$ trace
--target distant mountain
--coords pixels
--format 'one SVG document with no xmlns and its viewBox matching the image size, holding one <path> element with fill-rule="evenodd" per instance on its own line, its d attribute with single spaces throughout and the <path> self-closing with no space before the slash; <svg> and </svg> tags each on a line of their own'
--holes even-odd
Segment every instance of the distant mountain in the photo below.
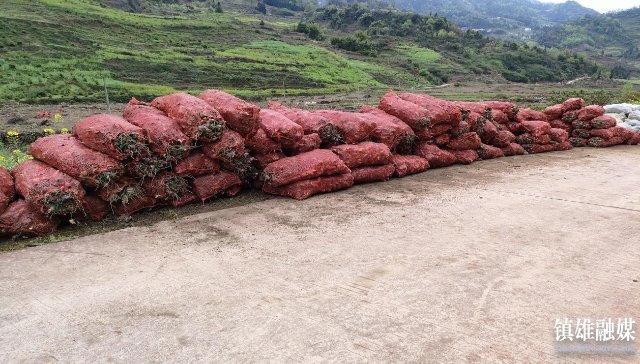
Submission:
<svg viewBox="0 0 640 364">
<path fill-rule="evenodd" d="M 640 73 L 640 7 L 624 11 L 594 16 L 586 16 L 564 24 L 543 29 L 535 38 L 539 43 L 547 47 L 554 47 L 576 51 L 583 51 L 593 59 L 615 68 L 618 77 L 625 78 Z"/>
<path fill-rule="evenodd" d="M 588 15 L 599 15 L 597 11 L 585 7 L 574 1 L 569 1 L 559 4 L 544 3 L 536 0 L 388 0 L 387 2 L 400 9 L 407 10 L 423 14 L 437 14 L 446 17 L 464 28 L 480 30 L 484 33 L 511 38 L 527 38 L 526 33 L 540 27 L 556 25 Z M 349 4 L 355 2 L 380 3 L 380 0 L 327 0 L 328 3 L 344 3 Z"/>
</svg>

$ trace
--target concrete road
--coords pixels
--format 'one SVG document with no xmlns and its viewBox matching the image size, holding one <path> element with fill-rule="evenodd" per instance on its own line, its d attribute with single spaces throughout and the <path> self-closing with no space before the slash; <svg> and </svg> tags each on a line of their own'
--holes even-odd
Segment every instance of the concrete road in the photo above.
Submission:
<svg viewBox="0 0 640 364">
<path fill-rule="evenodd" d="M 380 184 L 366 185 L 300 202 L 278 198 L 247 205 L 69 241 L 0 254 L 0 361 L 5 362 L 25 361 L 102 362 L 264 362 L 461 362 L 639 362 L 640 354 L 594 355 L 557 353 L 554 319 L 640 318 L 640 147 L 617 147 L 604 150 L 580 149 L 567 152 L 509 158 L 443 169 Z"/>
</svg>

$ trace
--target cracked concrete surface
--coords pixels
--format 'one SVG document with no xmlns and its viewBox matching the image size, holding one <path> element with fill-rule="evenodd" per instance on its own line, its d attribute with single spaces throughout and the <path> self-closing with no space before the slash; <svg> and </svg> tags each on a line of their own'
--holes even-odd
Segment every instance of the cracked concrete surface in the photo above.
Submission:
<svg viewBox="0 0 640 364">
<path fill-rule="evenodd" d="M 0 254 L 0 361 L 145 362 L 153 361 L 258 362 L 400 362 L 638 362 L 638 355 L 574 355 L 554 352 L 554 319 L 640 317 L 640 147 L 624 147 L 599 150 L 582 148 L 566 152 L 508 158 L 437 170 L 380 184 L 365 185 L 299 202 L 276 199 L 53 244 Z"/>
</svg>

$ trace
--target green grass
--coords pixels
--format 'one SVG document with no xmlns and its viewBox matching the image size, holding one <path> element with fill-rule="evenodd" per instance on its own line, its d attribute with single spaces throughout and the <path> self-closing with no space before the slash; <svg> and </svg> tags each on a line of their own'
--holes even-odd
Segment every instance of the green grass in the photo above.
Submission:
<svg viewBox="0 0 640 364">
<path fill-rule="evenodd" d="M 277 93 L 298 94 L 316 94 L 337 92 L 363 87 L 386 87 L 385 79 L 416 80 L 407 70 L 383 62 L 339 53 L 318 44 L 310 43 L 300 35 L 289 34 L 293 24 L 274 19 L 261 26 L 258 19 L 246 14 L 216 13 L 198 10 L 187 17 L 165 17 L 128 13 L 81 0 L 10 0 L 0 2 L 0 50 L 3 60 L 0 64 L 0 101 L 11 100 L 26 102 L 96 101 L 104 99 L 104 82 L 108 87 L 112 100 L 125 101 L 134 96 L 146 99 L 178 90 L 194 92 L 209 88 L 219 88 L 231 91 L 239 91 L 246 96 L 268 96 Z"/>
</svg>

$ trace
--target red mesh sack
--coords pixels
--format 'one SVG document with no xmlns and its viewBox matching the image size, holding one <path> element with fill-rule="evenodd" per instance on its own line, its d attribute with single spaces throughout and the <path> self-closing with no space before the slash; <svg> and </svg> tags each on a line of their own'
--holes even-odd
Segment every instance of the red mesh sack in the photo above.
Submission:
<svg viewBox="0 0 640 364">
<path fill-rule="evenodd" d="M 390 163 L 391 157 L 391 153 L 388 147 L 381 143 L 367 142 L 363 142 L 358 144 L 346 144 L 332 147 L 331 150 L 338 155 L 348 168 L 354 168 L 362 166 L 379 165 Z"/>
<path fill-rule="evenodd" d="M 234 186 L 239 186 L 243 183 L 238 176 L 230 172 L 223 170 L 217 173 L 196 178 L 193 182 L 193 187 L 195 193 L 202 202 L 223 193 Z"/>
<path fill-rule="evenodd" d="M 617 125 L 617 121 L 613 116 L 607 115 L 602 115 L 591 120 L 590 124 L 591 128 L 596 129 L 604 129 L 614 127 Z"/>
<path fill-rule="evenodd" d="M 571 124 L 566 123 L 559 119 L 557 119 L 549 121 L 550 126 L 553 128 L 561 129 L 566 131 L 570 133 L 572 130 L 573 129 Z"/>
<path fill-rule="evenodd" d="M 156 200 L 150 196 L 143 195 L 135 198 L 127 204 L 119 204 L 114 207 L 114 211 L 116 215 L 121 216 L 129 216 L 142 211 L 151 209 L 156 206 Z"/>
<path fill-rule="evenodd" d="M 347 112 L 331 110 L 319 110 L 314 112 L 330 120 L 335 125 L 342 134 L 345 143 L 354 144 L 369 139 L 376 127 L 376 124 L 365 114 Z"/>
<path fill-rule="evenodd" d="M 636 133 L 634 132 L 628 138 L 626 143 L 629 145 L 636 145 L 640 144 L 640 133 Z"/>
<path fill-rule="evenodd" d="M 263 186 L 263 191 L 270 194 L 288 197 L 298 200 L 302 200 L 317 194 L 331 192 L 352 187 L 354 180 L 351 173 L 347 173 L 338 175 L 318 177 L 299 181 L 288 185 L 276 187 L 268 185 Z"/>
<path fill-rule="evenodd" d="M 106 155 L 88 148 L 73 136 L 66 134 L 56 134 L 40 138 L 30 145 L 29 152 L 35 158 L 67 174 L 85 184 L 91 187 L 105 187 L 114 182 L 122 172 L 122 166 L 114 159 Z"/>
<path fill-rule="evenodd" d="M 491 144 L 497 147 L 503 148 L 508 146 L 515 141 L 516 138 L 514 134 L 507 130 L 504 130 L 497 132 L 495 137 L 491 140 Z"/>
<path fill-rule="evenodd" d="M 92 221 L 101 221 L 109 212 L 109 205 L 99 197 L 91 195 L 85 195 L 82 201 L 83 216 L 88 219 Z"/>
<path fill-rule="evenodd" d="M 362 105 L 359 112 L 367 114 L 376 125 L 371 135 L 373 141 L 385 144 L 390 150 L 404 152 L 411 150 L 415 141 L 416 136 L 412 129 L 400 119 L 372 106 Z"/>
<path fill-rule="evenodd" d="M 625 139 L 622 137 L 614 137 L 607 139 L 602 138 L 598 137 L 593 137 L 588 140 L 588 146 L 593 147 L 608 147 L 623 144 L 625 143 Z"/>
<path fill-rule="evenodd" d="M 476 113 L 480 115 L 485 118 L 490 119 L 492 116 L 492 107 L 488 103 L 480 102 L 468 102 L 459 101 L 453 103 L 463 109 L 467 110 L 471 113 Z"/>
<path fill-rule="evenodd" d="M 574 122 L 578 120 L 579 110 L 572 110 L 574 111 L 569 111 L 564 113 L 561 119 L 562 121 L 566 123 L 570 123 Z"/>
<path fill-rule="evenodd" d="M 479 148 L 482 142 L 480 138 L 477 133 L 473 132 L 469 132 L 458 137 L 452 140 L 448 144 L 448 148 L 455 150 L 468 150 L 475 149 Z"/>
<path fill-rule="evenodd" d="M 467 121 L 461 121 L 457 126 L 452 128 L 451 131 L 451 135 L 452 137 L 456 137 L 469 132 L 471 131 L 471 127 Z"/>
<path fill-rule="evenodd" d="M 194 203 L 198 201 L 198 196 L 195 194 L 190 192 L 186 194 L 177 199 L 173 200 L 170 202 L 173 207 L 179 207 Z"/>
<path fill-rule="evenodd" d="M 547 144 L 534 144 L 522 145 L 528 153 L 534 154 L 550 152 L 555 151 L 560 151 L 567 150 L 572 148 L 572 145 L 568 142 L 563 143 Z"/>
<path fill-rule="evenodd" d="M 205 101 L 220 113 L 226 122 L 226 126 L 234 131 L 239 133 L 245 137 L 255 133 L 259 126 L 258 120 L 260 108 L 255 105 L 248 102 L 237 97 L 221 91 L 212 89 L 204 91 L 199 97 Z"/>
<path fill-rule="evenodd" d="M 477 160 L 478 160 L 479 156 L 477 152 L 474 150 L 452 150 L 451 153 L 453 153 L 457 160 L 455 161 L 459 164 L 467 165 L 472 163 Z"/>
<path fill-rule="evenodd" d="M 594 129 L 590 131 L 589 132 L 589 136 L 596 138 L 594 137 L 605 139 L 609 139 L 620 135 L 616 135 L 616 133 L 613 129 L 615 128 L 611 128 L 607 129 Z"/>
<path fill-rule="evenodd" d="M 475 130 L 479 128 L 482 128 L 486 122 L 486 118 L 479 114 L 474 112 L 470 112 L 467 117 L 465 121 L 468 123 L 471 130 Z"/>
<path fill-rule="evenodd" d="M 436 146 L 426 143 L 421 143 L 416 146 L 415 154 L 427 159 L 431 168 L 446 167 L 455 164 L 457 161 L 457 157 L 452 153 L 448 151 L 443 150 Z"/>
<path fill-rule="evenodd" d="M 259 114 L 260 127 L 265 131 L 268 137 L 284 146 L 292 146 L 300 140 L 304 134 L 303 128 L 299 125 L 295 123 L 282 114 L 276 111 L 268 109 L 262 109 Z"/>
<path fill-rule="evenodd" d="M 27 160 L 14 168 L 13 173 L 15 180 L 15 187 L 17 191 L 28 203 L 33 205 L 42 213 L 46 215 L 69 215 L 77 211 L 82 208 L 82 201 L 85 195 L 85 191 L 79 182 L 70 176 L 59 171 L 42 162 L 35 160 Z"/>
<path fill-rule="evenodd" d="M 292 121 L 299 125 L 303 128 L 305 134 L 317 133 L 321 138 L 324 146 L 329 146 L 344 143 L 344 138 L 341 131 L 328 119 L 321 115 L 304 110 L 295 108 L 288 108 L 279 103 L 271 101 L 269 104 L 269 108 L 278 112 L 284 115 Z"/>
<path fill-rule="evenodd" d="M 572 129 L 591 129 L 591 120 L 583 121 L 576 120 L 571 123 Z"/>
<path fill-rule="evenodd" d="M 14 180 L 10 172 L 5 168 L 0 166 L 0 214 L 4 212 L 12 201 L 14 200 L 15 194 L 15 189 Z"/>
<path fill-rule="evenodd" d="M 586 147 L 588 143 L 588 139 L 587 138 L 575 137 L 571 137 L 570 139 L 569 137 L 569 142 L 572 146 L 577 147 Z"/>
<path fill-rule="evenodd" d="M 196 150 L 184 159 L 177 163 L 173 170 L 177 174 L 183 176 L 200 176 L 215 173 L 220 170 L 220 163 L 208 157 L 200 150 Z"/>
<path fill-rule="evenodd" d="M 439 146 L 445 146 L 451 142 L 451 136 L 448 134 L 443 134 L 434 138 L 434 144 L 438 145 Z"/>
<path fill-rule="evenodd" d="M 535 136 L 528 133 L 525 133 L 520 135 L 516 137 L 516 142 L 522 145 L 527 144 L 549 144 L 553 141 L 552 140 L 549 134 L 537 135 Z"/>
<path fill-rule="evenodd" d="M 0 216 L 0 234 L 15 234 L 27 236 L 43 236 L 53 233 L 57 228 L 57 223 L 40 212 L 36 208 L 25 201 L 26 200 L 19 199 L 9 205 L 9 206 Z"/>
<path fill-rule="evenodd" d="M 505 147 L 501 148 L 505 156 L 510 156 L 521 155 L 525 154 L 525 150 L 520 144 L 516 143 L 512 143 Z"/>
<path fill-rule="evenodd" d="M 354 184 L 359 184 L 375 182 L 380 182 L 387 181 L 391 178 L 395 171 L 395 167 L 391 163 L 386 165 L 372 166 L 359 167 L 352 170 L 352 174 L 354 179 Z"/>
<path fill-rule="evenodd" d="M 286 157 L 282 152 L 270 152 L 272 153 L 262 154 L 256 154 L 253 156 L 257 163 L 260 169 L 264 169 L 268 165 L 278 160 L 282 159 Z"/>
<path fill-rule="evenodd" d="M 176 93 L 168 95 L 161 96 L 155 99 L 151 102 L 151 106 L 155 107 L 167 114 L 171 118 L 175 120 L 182 129 L 185 134 L 192 139 L 201 141 L 210 142 L 217 140 L 221 135 L 225 126 L 225 122 L 220 113 L 205 101 L 194 96 L 184 93 Z"/>
<path fill-rule="evenodd" d="M 550 131 L 551 127 L 546 121 L 524 121 L 520 123 L 523 130 L 533 136 L 538 136 L 546 134 Z"/>
<path fill-rule="evenodd" d="M 419 156 L 409 155 L 392 155 L 392 162 L 395 168 L 395 176 L 402 177 L 423 172 L 430 168 L 429 163 L 426 159 Z"/>
<path fill-rule="evenodd" d="M 551 120 L 560 119 L 562 116 L 564 111 L 563 109 L 563 105 L 561 104 L 557 104 L 548 107 L 544 109 L 544 114 L 546 115 L 547 119 L 547 120 Z"/>
<path fill-rule="evenodd" d="M 571 135 L 572 137 L 581 138 L 587 138 L 587 139 L 591 137 L 591 130 L 589 129 L 573 129 Z"/>
<path fill-rule="evenodd" d="M 605 110 L 602 106 L 598 105 L 592 105 L 582 108 L 578 113 L 578 120 L 584 121 L 589 120 L 596 118 L 605 114 Z"/>
<path fill-rule="evenodd" d="M 591 131 L 592 137 L 603 136 L 597 135 L 601 130 L 610 130 L 612 133 L 611 137 L 620 137 L 624 139 L 625 141 L 631 138 L 635 135 L 638 134 L 633 131 L 625 128 L 616 126 L 616 127 L 611 128 L 607 129 L 594 129 Z"/>
<path fill-rule="evenodd" d="M 202 152 L 211 159 L 223 161 L 231 161 L 241 157 L 245 154 L 245 142 L 243 137 L 238 133 L 230 129 L 225 129 L 220 138 L 214 142 L 202 144 Z"/>
<path fill-rule="evenodd" d="M 264 168 L 263 174 L 265 183 L 271 186 L 277 187 L 293 183 L 299 181 L 323 176 L 350 173 L 350 169 L 345 164 L 335 153 L 329 150 L 319 149 L 294 156 L 280 159 L 270 164 Z"/>
<path fill-rule="evenodd" d="M 448 123 L 455 127 L 462 119 L 462 114 L 459 107 L 450 102 L 433 97 L 429 95 L 419 94 L 404 93 L 397 95 L 402 99 L 413 103 L 430 111 L 430 124 L 435 125 L 443 123 Z"/>
<path fill-rule="evenodd" d="M 432 118 L 443 117 L 412 102 L 404 100 L 389 90 L 382 98 L 378 107 L 387 113 L 397 117 L 410 126 L 414 131 L 418 131 L 433 125 Z"/>
<path fill-rule="evenodd" d="M 517 120 L 518 122 L 529 121 L 547 121 L 547 117 L 545 113 L 530 109 L 524 108 L 520 109 L 517 115 Z"/>
<path fill-rule="evenodd" d="M 478 150 L 477 150 L 479 157 L 479 158 L 484 160 L 504 157 L 505 155 L 504 151 L 500 148 L 493 146 L 485 144 L 482 144 Z"/>
<path fill-rule="evenodd" d="M 453 129 L 453 127 L 449 124 L 439 124 L 428 128 L 427 130 L 435 137 L 448 133 L 449 131 Z"/>
<path fill-rule="evenodd" d="M 146 195 L 154 198 L 158 202 L 167 202 L 179 199 L 183 196 L 189 194 L 189 184 L 185 178 L 174 173 L 168 172 L 163 172 L 154 178 L 145 180 L 142 185 Z"/>
<path fill-rule="evenodd" d="M 516 135 L 522 132 L 523 130 L 521 124 L 517 122 L 509 122 L 509 123 L 505 125 L 507 129 L 507 130 Z"/>
<path fill-rule="evenodd" d="M 275 152 L 281 152 L 282 150 L 281 145 L 267 136 L 266 132 L 261 129 L 257 129 L 256 133 L 246 139 L 245 142 L 246 147 L 252 152 L 256 154 L 267 154 Z"/>
<path fill-rule="evenodd" d="M 133 98 L 124 109 L 123 116 L 130 123 L 141 128 L 149 141 L 151 151 L 157 155 L 172 161 L 178 160 L 184 157 L 190 149 L 191 141 L 189 137 L 182 132 L 182 130 L 176 121 L 168 117 L 161 111 Z"/>
<path fill-rule="evenodd" d="M 570 98 L 561 104 L 562 106 L 563 113 L 570 111 L 578 110 L 584 107 L 585 103 L 583 99 L 581 98 Z"/>
<path fill-rule="evenodd" d="M 296 143 L 291 147 L 287 148 L 286 152 L 290 155 L 295 155 L 317 149 L 319 149 L 322 143 L 322 139 L 320 138 L 319 134 L 314 133 L 310 134 L 306 134 Z"/>
<path fill-rule="evenodd" d="M 142 158 L 134 162 L 126 163 L 124 167 L 125 174 L 131 177 L 143 179 L 146 178 L 151 178 L 157 175 L 160 171 L 169 167 L 170 163 L 167 159 L 156 155 L 151 155 L 151 156 Z"/>
<path fill-rule="evenodd" d="M 121 177 L 114 183 L 107 187 L 97 190 L 98 195 L 101 199 L 110 204 L 113 205 L 120 203 L 126 205 L 130 203 L 144 194 L 144 191 L 137 180 L 126 177 Z"/>
<path fill-rule="evenodd" d="M 548 133 L 552 141 L 556 142 L 561 143 L 567 142 L 569 138 L 569 133 L 565 130 L 557 128 L 552 128 Z"/>
<path fill-rule="evenodd" d="M 434 139 L 442 135 L 447 134 L 454 128 L 449 124 L 438 124 L 431 127 L 416 131 L 415 134 L 419 141 L 429 141 Z"/>
<path fill-rule="evenodd" d="M 72 134 L 84 144 L 90 148 L 105 154 L 117 160 L 134 159 L 138 159 L 148 156 L 150 152 L 144 132 L 141 128 L 134 125 L 119 117 L 106 114 L 98 114 L 86 118 L 73 125 Z"/>
<path fill-rule="evenodd" d="M 508 116 L 507 115 L 507 114 L 500 110 L 496 109 L 492 109 L 492 120 L 500 124 L 505 124 L 509 122 L 510 121 Z"/>
<path fill-rule="evenodd" d="M 519 107 L 515 104 L 511 102 L 501 101 L 486 101 L 483 103 L 492 108 L 492 110 L 498 110 L 506 115 L 510 119 L 515 118 L 519 111 Z"/>
<path fill-rule="evenodd" d="M 493 121 L 489 120 L 485 120 L 481 127 L 477 127 L 474 131 L 478 134 L 482 142 L 489 143 L 497 136 L 499 131 Z"/>
<path fill-rule="evenodd" d="M 573 149 L 573 147 L 570 142 L 566 141 L 567 142 L 557 143 L 555 145 L 555 151 L 564 151 L 568 150 Z"/>
</svg>

